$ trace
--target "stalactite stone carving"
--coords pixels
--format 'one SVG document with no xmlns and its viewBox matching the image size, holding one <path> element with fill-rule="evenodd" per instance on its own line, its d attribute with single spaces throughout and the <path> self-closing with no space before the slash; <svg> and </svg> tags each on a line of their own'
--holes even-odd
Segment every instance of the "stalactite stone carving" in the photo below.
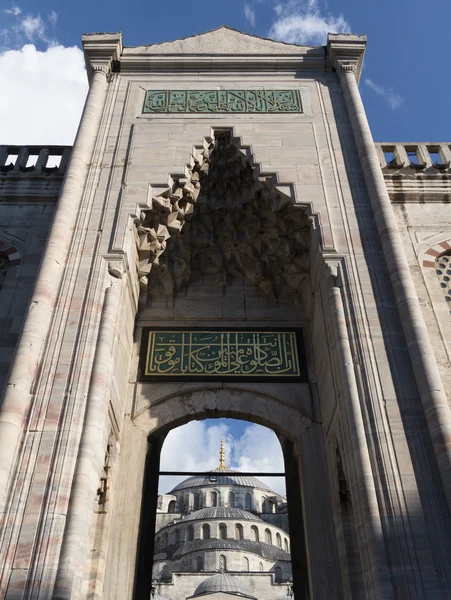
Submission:
<svg viewBox="0 0 451 600">
<path fill-rule="evenodd" d="M 275 297 L 290 296 L 296 306 L 302 305 L 302 296 L 309 291 L 309 224 L 303 209 L 293 205 L 291 198 L 277 190 L 275 175 L 263 176 L 246 148 L 241 148 L 237 139 L 232 137 L 228 131 L 216 132 L 214 139 L 205 139 L 203 147 L 197 150 L 188 169 L 186 177 L 177 181 L 171 189 L 153 199 L 151 208 L 142 212 L 137 228 L 137 243 L 139 259 L 139 274 L 142 286 L 173 297 L 194 280 L 198 281 L 205 275 L 213 276 L 215 284 L 225 286 L 230 278 L 240 276 L 258 289 L 261 294 Z"/>
</svg>

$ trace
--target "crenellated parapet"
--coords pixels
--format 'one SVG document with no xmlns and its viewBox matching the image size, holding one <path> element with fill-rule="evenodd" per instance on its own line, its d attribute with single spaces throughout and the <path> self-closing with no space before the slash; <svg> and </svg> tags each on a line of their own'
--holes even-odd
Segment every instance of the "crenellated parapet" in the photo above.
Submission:
<svg viewBox="0 0 451 600">
<path fill-rule="evenodd" d="M 395 142 L 377 143 L 376 148 L 386 184 L 392 202 L 448 202 L 451 198 L 451 144 L 441 142 L 422 143 L 408 142 L 404 143 Z"/>
<path fill-rule="evenodd" d="M 1 145 L 0 150 L 0 201 L 19 201 L 23 202 L 46 199 L 55 201 L 58 197 L 72 149 L 72 146 L 31 146 Z"/>
</svg>

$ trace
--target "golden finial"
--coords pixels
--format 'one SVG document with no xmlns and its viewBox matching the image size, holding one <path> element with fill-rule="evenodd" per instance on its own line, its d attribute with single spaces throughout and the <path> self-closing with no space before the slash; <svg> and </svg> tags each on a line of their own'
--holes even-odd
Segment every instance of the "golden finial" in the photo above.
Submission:
<svg viewBox="0 0 451 600">
<path fill-rule="evenodd" d="M 225 464 L 225 457 L 224 440 L 221 440 L 220 451 L 220 462 L 219 466 L 217 470 L 227 470 L 227 468 Z"/>
</svg>

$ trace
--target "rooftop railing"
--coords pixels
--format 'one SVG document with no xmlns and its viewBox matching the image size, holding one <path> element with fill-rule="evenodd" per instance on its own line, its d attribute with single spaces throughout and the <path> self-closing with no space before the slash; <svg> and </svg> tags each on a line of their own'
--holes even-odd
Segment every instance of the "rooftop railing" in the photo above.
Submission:
<svg viewBox="0 0 451 600">
<path fill-rule="evenodd" d="M 3 145 L 0 148 L 0 177 L 9 176 L 22 176 L 28 174 L 34 176 L 63 176 L 65 172 L 72 148 L 71 146 L 25 146 Z"/>
<path fill-rule="evenodd" d="M 451 161 L 451 144 L 447 143 L 410 143 L 377 143 L 376 147 L 379 157 L 381 166 L 388 175 L 391 170 L 409 169 L 430 174 L 435 174 L 450 169 Z"/>
</svg>

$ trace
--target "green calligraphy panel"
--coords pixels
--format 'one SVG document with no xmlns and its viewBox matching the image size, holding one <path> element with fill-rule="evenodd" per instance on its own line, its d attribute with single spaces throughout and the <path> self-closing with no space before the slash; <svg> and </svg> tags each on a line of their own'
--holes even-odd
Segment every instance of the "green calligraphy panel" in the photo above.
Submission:
<svg viewBox="0 0 451 600">
<path fill-rule="evenodd" d="M 301 98 L 299 90 L 147 90 L 142 113 L 302 113 L 302 108 Z"/>
<path fill-rule="evenodd" d="M 155 377 L 163 379 L 169 377 L 217 377 L 221 378 L 238 377 L 297 377 L 301 376 L 296 336 L 295 332 L 235 331 L 149 331 L 143 377 Z"/>
</svg>

